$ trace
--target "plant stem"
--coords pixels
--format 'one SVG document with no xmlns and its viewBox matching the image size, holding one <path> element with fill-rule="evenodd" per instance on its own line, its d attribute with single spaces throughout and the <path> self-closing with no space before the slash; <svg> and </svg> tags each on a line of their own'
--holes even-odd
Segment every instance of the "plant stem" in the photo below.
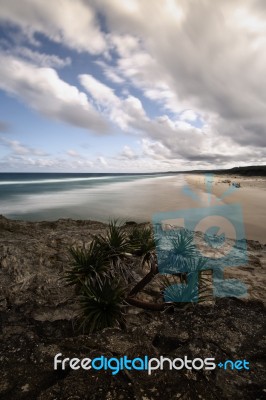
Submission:
<svg viewBox="0 0 266 400">
<path fill-rule="evenodd" d="M 154 258 L 150 263 L 150 270 L 147 275 L 144 276 L 131 290 L 128 296 L 130 297 L 134 296 L 142 290 L 153 278 L 158 272 L 158 268 L 156 264 Z"/>
<path fill-rule="evenodd" d="M 165 308 L 167 304 L 165 303 L 150 303 L 146 302 L 130 297 L 126 298 L 126 300 L 127 303 L 133 306 L 147 310 L 158 311 L 163 311 Z"/>
</svg>

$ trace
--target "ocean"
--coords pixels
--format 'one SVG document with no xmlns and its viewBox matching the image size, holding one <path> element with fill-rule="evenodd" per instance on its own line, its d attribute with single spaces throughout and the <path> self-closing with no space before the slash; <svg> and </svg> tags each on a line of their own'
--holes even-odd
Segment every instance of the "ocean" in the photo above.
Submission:
<svg viewBox="0 0 266 400">
<path fill-rule="evenodd" d="M 150 221 L 153 213 L 175 209 L 180 198 L 179 192 L 184 183 L 184 176 L 180 174 L 119 174 L 87 173 L 0 173 L 0 214 L 12 219 L 26 220 L 30 221 L 55 220 L 62 218 L 96 220 L 104 222 L 116 218 L 127 221 L 132 220 L 139 222 Z"/>
</svg>

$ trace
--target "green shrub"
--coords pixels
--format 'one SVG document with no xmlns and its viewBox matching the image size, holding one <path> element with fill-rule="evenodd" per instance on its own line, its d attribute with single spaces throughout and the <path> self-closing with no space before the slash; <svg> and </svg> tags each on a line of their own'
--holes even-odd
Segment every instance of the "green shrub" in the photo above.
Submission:
<svg viewBox="0 0 266 400">
<path fill-rule="evenodd" d="M 102 282 L 98 282 L 94 285 L 91 283 L 85 283 L 80 300 L 82 314 L 81 316 L 82 322 L 81 327 L 89 330 L 90 333 L 108 327 L 112 327 L 122 325 L 124 322 L 124 314 L 123 310 L 125 306 L 124 302 L 125 296 L 125 289 L 119 280 L 113 279 L 106 277 Z"/>
<path fill-rule="evenodd" d="M 121 225 L 116 221 L 112 221 L 108 224 L 108 228 L 106 234 L 107 235 L 99 235 L 97 238 L 97 242 L 101 249 L 101 251 L 105 253 L 110 260 L 117 260 L 118 258 L 122 258 L 126 256 L 131 253 L 132 248 L 126 231 L 123 225 Z"/>
<path fill-rule="evenodd" d="M 149 257 L 151 253 L 151 252 L 155 250 L 155 242 L 151 228 L 141 227 L 142 228 L 137 227 L 134 227 L 131 231 L 129 235 L 129 239 L 131 244 L 132 250 L 134 255 L 143 257 L 143 262 L 145 262 Z"/>
<path fill-rule="evenodd" d="M 205 266 L 205 259 L 197 257 L 192 234 L 186 230 L 181 230 L 175 237 L 169 236 L 171 247 L 170 252 L 166 251 L 166 261 L 170 271 L 177 271 L 170 276 L 161 276 L 164 287 L 164 293 L 168 303 L 152 303 L 138 299 L 134 297 L 145 288 L 158 272 L 157 258 L 155 252 L 155 241 L 152 229 L 145 227 L 134 227 L 130 230 L 116 221 L 111 221 L 108 226 L 106 234 L 97 236 L 90 244 L 88 248 L 71 247 L 69 251 L 74 264 L 66 271 L 65 278 L 67 285 L 75 285 L 81 309 L 81 327 L 90 332 L 98 331 L 107 327 L 124 326 L 124 312 L 125 306 L 133 305 L 148 310 L 163 310 L 170 303 L 175 306 L 183 307 L 186 302 L 195 302 L 207 299 L 210 286 L 205 277 L 200 275 Z M 132 268 L 137 262 L 142 268 L 145 263 L 150 269 L 137 283 L 132 273 Z"/>
<path fill-rule="evenodd" d="M 84 248 L 82 249 L 75 247 L 71 247 L 69 250 L 70 256 L 71 254 L 73 260 L 73 264 L 66 272 L 65 279 L 68 285 L 75 285 L 80 288 L 89 281 L 99 281 L 105 276 L 109 269 L 109 265 L 108 260 L 105 253 L 101 251 L 101 249 L 96 240 L 93 240 L 87 249 Z"/>
</svg>

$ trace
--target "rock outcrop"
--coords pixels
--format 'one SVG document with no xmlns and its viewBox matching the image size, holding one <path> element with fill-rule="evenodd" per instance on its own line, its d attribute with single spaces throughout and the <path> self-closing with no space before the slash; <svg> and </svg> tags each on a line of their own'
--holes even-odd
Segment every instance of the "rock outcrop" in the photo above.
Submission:
<svg viewBox="0 0 266 400">
<path fill-rule="evenodd" d="M 79 308 L 72 289 L 63 285 L 62 276 L 70 261 L 67 250 L 70 245 L 90 241 L 93 236 L 105 232 L 106 224 L 90 221 L 61 220 L 54 222 L 35 222 L 11 221 L 1 216 L 0 221 L 0 309 L 1 315 L 0 338 L 0 399 L 76 400 L 81 399 L 137 399 L 141 400 L 156 399 L 264 399 L 266 394 L 265 379 L 265 309 L 263 303 L 265 299 L 265 247 L 257 242 L 248 241 L 249 262 L 245 267 L 228 269 L 226 275 L 240 278 L 248 285 L 250 298 L 241 300 L 231 298 L 221 299 L 210 305 L 199 304 L 185 309 L 177 308 L 164 313 L 137 311 L 128 313 L 126 330 L 108 329 L 88 336 L 77 330 L 74 323 Z M 126 355 L 131 358 L 144 356 L 178 358 L 214 357 L 217 363 L 230 359 L 246 359 L 251 369 L 238 371 L 229 369 L 201 370 L 157 370 L 148 375 L 147 371 L 121 371 L 116 375 L 104 370 L 94 372 L 82 370 L 53 370 L 53 358 L 59 352 L 65 357 L 92 358 L 100 355 L 120 357 Z"/>
</svg>

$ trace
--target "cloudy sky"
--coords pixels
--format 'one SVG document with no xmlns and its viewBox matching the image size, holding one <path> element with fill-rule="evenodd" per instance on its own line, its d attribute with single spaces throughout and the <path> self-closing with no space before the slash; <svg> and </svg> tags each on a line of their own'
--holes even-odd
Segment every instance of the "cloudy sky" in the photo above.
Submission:
<svg viewBox="0 0 266 400">
<path fill-rule="evenodd" d="M 260 164 L 265 164 L 266 125 L 266 0 L 260 0 L 20 0 L 0 0 L 0 171 L 131 172 L 181 170 Z"/>
</svg>

